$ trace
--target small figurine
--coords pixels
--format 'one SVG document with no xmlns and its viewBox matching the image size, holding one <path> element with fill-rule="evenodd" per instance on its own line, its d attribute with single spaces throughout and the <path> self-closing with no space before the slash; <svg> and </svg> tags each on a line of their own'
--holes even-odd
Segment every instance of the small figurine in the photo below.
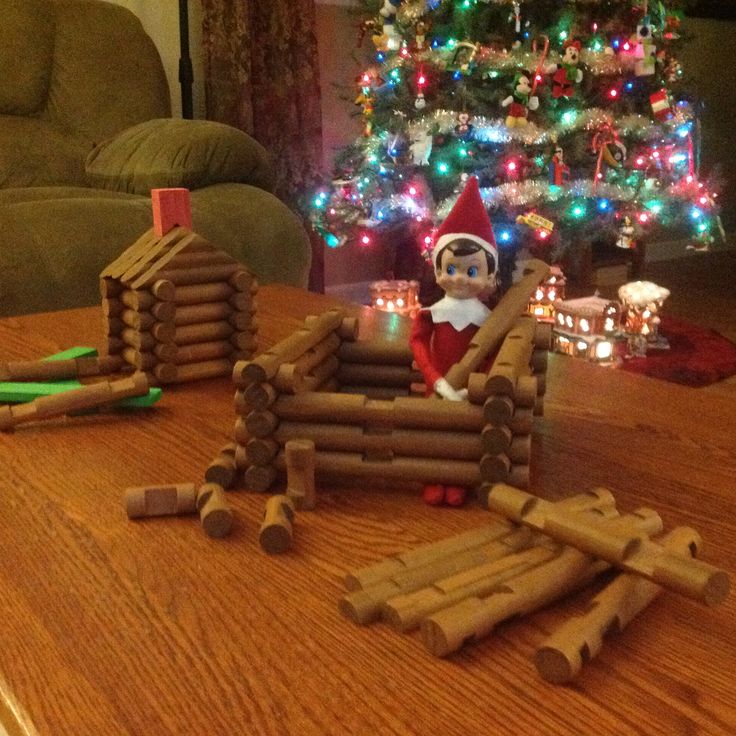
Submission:
<svg viewBox="0 0 736 736">
<path fill-rule="evenodd" d="M 636 246 L 634 238 L 635 229 L 634 229 L 631 218 L 628 215 L 624 217 L 624 222 L 619 231 L 618 237 L 616 241 L 616 246 L 623 249 L 634 249 Z"/>
<path fill-rule="evenodd" d="M 419 166 L 428 166 L 433 146 L 433 136 L 432 132 L 428 130 L 417 131 L 411 142 L 410 149 L 414 165 Z"/>
<path fill-rule="evenodd" d="M 398 32 L 394 23 L 397 12 L 402 0 L 385 0 L 379 13 L 383 20 L 382 33 L 380 36 L 374 36 L 373 40 L 378 50 L 384 50 L 395 51 L 399 49 L 401 45 L 401 36 Z"/>
<path fill-rule="evenodd" d="M 514 21 L 514 42 L 512 45 L 513 50 L 521 47 L 523 39 L 521 13 L 521 6 L 519 2 L 512 2 L 512 13 L 509 19 Z"/>
<path fill-rule="evenodd" d="M 636 44 L 636 52 L 635 73 L 638 76 L 650 76 L 656 73 L 656 63 L 657 51 L 653 39 L 653 27 L 649 17 L 645 16 L 637 26 L 637 32 L 635 40 Z"/>
<path fill-rule="evenodd" d="M 429 30 L 429 24 L 423 20 L 419 20 L 415 26 L 415 34 L 414 43 L 411 50 L 415 54 L 419 54 L 421 55 L 427 53 L 430 49 L 427 39 L 427 33 Z"/>
<path fill-rule="evenodd" d="M 479 298 L 495 292 L 498 261 L 498 252 L 490 221 L 481 197 L 477 179 L 471 176 L 454 207 L 437 232 L 432 254 L 437 284 L 445 291 L 445 297 L 430 307 L 420 310 L 413 323 L 410 339 L 410 343 L 415 360 L 428 388 L 428 395 L 435 393 L 447 400 L 461 401 L 466 399 L 467 390 L 458 391 L 452 387 L 445 377 L 449 369 L 462 358 L 479 328 L 490 315 L 490 310 Z M 424 487 L 423 498 L 427 504 L 458 506 L 465 502 L 466 488 L 429 485 Z"/>
<path fill-rule="evenodd" d="M 456 136 L 462 140 L 467 140 L 472 136 L 473 126 L 469 121 L 471 116 L 466 112 L 460 112 L 457 117 L 457 124 L 454 130 Z"/>
<path fill-rule="evenodd" d="M 539 106 L 539 100 L 537 96 L 532 95 L 531 76 L 527 71 L 520 71 L 515 74 L 513 92 L 501 103 L 504 108 L 510 106 L 506 122 L 507 127 L 519 127 L 527 125 L 528 121 L 528 110 L 537 110 Z"/>
<path fill-rule="evenodd" d="M 370 137 L 372 133 L 373 125 L 374 101 L 372 93 L 366 88 L 364 88 L 355 100 L 354 104 L 361 107 L 364 123 L 363 137 Z"/>
<path fill-rule="evenodd" d="M 550 164 L 550 183 L 556 186 L 562 186 L 570 177 L 570 169 L 564 162 L 564 154 L 563 150 L 559 145 L 556 148 Z"/>
<path fill-rule="evenodd" d="M 567 40 L 564 46 L 564 55 L 560 63 L 551 65 L 546 69 L 547 73 L 552 73 L 552 95 L 556 100 L 561 97 L 570 98 L 574 95 L 575 90 L 574 86 L 582 82 L 583 72 L 578 67 L 582 45 L 580 40 Z"/>
</svg>

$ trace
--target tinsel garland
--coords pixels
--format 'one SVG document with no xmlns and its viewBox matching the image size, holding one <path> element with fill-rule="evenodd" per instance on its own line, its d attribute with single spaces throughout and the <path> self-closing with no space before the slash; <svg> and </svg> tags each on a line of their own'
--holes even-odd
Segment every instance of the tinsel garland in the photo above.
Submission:
<svg viewBox="0 0 736 736">
<path fill-rule="evenodd" d="M 621 137 L 647 140 L 661 135 L 662 125 L 642 115 L 634 114 L 616 118 L 609 112 L 599 108 L 592 109 L 572 113 L 568 120 L 563 116 L 562 122 L 544 130 L 531 121 L 525 126 L 508 128 L 503 119 L 493 119 L 483 116 L 474 116 L 469 121 L 473 126 L 472 137 L 480 143 L 508 143 L 513 141 L 529 146 L 537 145 L 542 146 L 559 140 L 564 136 L 579 131 L 594 131 L 606 124 L 613 125 Z M 413 138 L 431 130 L 443 134 L 447 134 L 453 131 L 457 124 L 458 112 L 449 110 L 437 110 L 419 120 L 408 124 L 408 137 Z M 679 107 L 677 118 L 670 125 L 681 125 L 692 118 L 692 110 L 687 106 Z"/>
</svg>

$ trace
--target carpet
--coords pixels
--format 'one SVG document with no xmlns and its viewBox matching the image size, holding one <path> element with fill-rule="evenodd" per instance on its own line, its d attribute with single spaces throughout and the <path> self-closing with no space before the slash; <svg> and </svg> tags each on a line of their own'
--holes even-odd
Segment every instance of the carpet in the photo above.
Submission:
<svg viewBox="0 0 736 736">
<path fill-rule="evenodd" d="M 706 386 L 736 374 L 736 345 L 714 330 L 698 326 L 683 320 L 668 316 L 662 316 L 659 333 L 666 338 L 670 345 L 670 350 L 650 350 L 646 357 L 624 360 L 620 365 L 621 369 L 659 379 L 694 387 Z"/>
</svg>

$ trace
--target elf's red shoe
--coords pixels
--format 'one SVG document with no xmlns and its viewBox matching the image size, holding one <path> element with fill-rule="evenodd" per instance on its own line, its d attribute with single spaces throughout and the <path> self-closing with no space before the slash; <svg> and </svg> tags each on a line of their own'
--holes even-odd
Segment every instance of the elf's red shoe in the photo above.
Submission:
<svg viewBox="0 0 736 736">
<path fill-rule="evenodd" d="M 445 493 L 445 501 L 448 506 L 455 506 L 453 507 L 461 506 L 465 503 L 467 492 L 465 488 L 451 486 L 446 488 Z"/>
<path fill-rule="evenodd" d="M 436 506 L 441 505 L 445 500 L 445 487 L 441 485 L 428 485 L 423 488 L 422 496 L 425 503 L 429 505 Z"/>
</svg>

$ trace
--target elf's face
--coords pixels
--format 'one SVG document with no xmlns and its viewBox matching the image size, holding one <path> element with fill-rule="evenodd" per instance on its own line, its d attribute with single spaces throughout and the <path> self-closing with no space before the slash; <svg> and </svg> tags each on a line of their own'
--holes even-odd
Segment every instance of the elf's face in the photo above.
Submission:
<svg viewBox="0 0 736 736">
<path fill-rule="evenodd" d="M 496 281 L 494 273 L 488 274 L 488 263 L 484 252 L 480 251 L 467 255 L 458 256 L 446 248 L 441 255 L 440 268 L 436 269 L 436 282 L 445 291 L 446 295 L 458 299 L 466 299 L 475 298 L 493 291 Z"/>
</svg>

